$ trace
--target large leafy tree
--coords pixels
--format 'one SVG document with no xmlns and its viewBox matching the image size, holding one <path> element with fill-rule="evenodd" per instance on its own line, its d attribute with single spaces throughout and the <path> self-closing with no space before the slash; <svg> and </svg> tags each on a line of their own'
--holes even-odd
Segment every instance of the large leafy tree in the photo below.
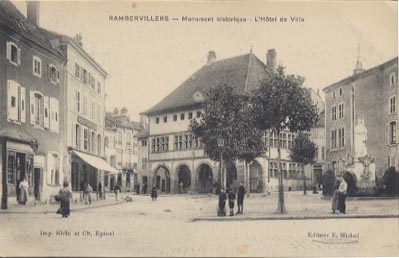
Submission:
<svg viewBox="0 0 399 258">
<path fill-rule="evenodd" d="M 221 157 L 224 161 L 233 162 L 239 159 L 250 162 L 263 152 L 263 148 L 260 131 L 253 126 L 253 121 L 249 115 L 251 114 L 248 107 L 248 97 L 237 93 L 234 88 L 228 85 L 222 85 L 209 90 L 206 100 L 203 105 L 204 112 L 202 116 L 199 120 L 193 119 L 190 124 L 190 129 L 196 137 L 200 137 L 204 144 L 204 149 L 209 158 L 216 161 L 221 161 Z M 220 142 L 224 143 L 221 146 Z M 221 171 L 222 175 L 225 172 Z M 221 184 L 224 185 L 224 180 Z"/>
<path fill-rule="evenodd" d="M 296 162 L 302 164 L 303 166 L 314 163 L 315 154 L 316 150 L 316 145 L 310 139 L 309 135 L 304 133 L 299 133 L 293 142 L 293 144 L 289 147 L 290 153 L 290 157 L 293 162 Z M 306 195 L 306 177 L 304 172 L 303 176 L 304 184 L 304 195 Z"/>
<path fill-rule="evenodd" d="M 252 109 L 252 114 L 256 127 L 261 130 L 267 130 L 271 129 L 280 138 L 277 142 L 279 183 L 279 196 L 277 213 L 287 213 L 284 202 L 283 179 L 283 175 L 281 172 L 281 162 L 280 133 L 284 130 L 288 129 L 292 132 L 306 131 L 313 127 L 317 122 L 318 118 L 316 106 L 312 105 L 310 97 L 305 88 L 302 87 L 304 81 L 303 77 L 291 75 L 285 75 L 283 67 L 279 66 L 276 71 L 267 70 L 268 75 L 253 92 L 251 99 Z"/>
</svg>

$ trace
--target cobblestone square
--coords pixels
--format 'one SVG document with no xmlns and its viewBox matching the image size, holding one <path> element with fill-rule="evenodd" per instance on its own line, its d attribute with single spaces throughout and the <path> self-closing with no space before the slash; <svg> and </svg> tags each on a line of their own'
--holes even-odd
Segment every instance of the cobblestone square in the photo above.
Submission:
<svg viewBox="0 0 399 258">
<path fill-rule="evenodd" d="M 399 250 L 397 240 L 399 236 L 398 218 L 360 219 L 290 220 L 201 221 L 193 223 L 192 218 L 211 215 L 216 209 L 217 196 L 194 196 L 180 195 L 160 196 L 157 201 L 151 201 L 150 197 L 133 195 L 133 202 L 126 202 L 113 206 L 91 209 L 76 210 L 67 220 L 53 212 L 28 214 L 0 214 L 1 231 L 0 240 L 0 254 L 7 256 L 36 255 L 41 256 L 192 256 L 198 257 L 211 256 L 354 256 L 396 256 Z M 276 204 L 276 195 L 264 196 L 252 196 L 246 200 L 246 216 L 259 215 L 265 211 L 274 211 Z M 390 200 L 382 200 L 378 208 L 375 201 L 348 201 L 348 211 L 352 211 L 353 207 L 358 207 L 357 211 L 364 211 L 366 206 L 393 211 L 395 203 Z M 295 213 L 302 205 L 298 200 L 305 202 L 310 198 L 316 199 L 315 195 L 303 198 L 300 194 L 294 193 L 287 197 L 287 208 L 290 213 Z M 329 201 L 320 200 L 313 207 L 328 207 Z M 337 240 L 332 237 L 333 233 L 338 234 Z M 252 204 L 257 204 L 258 214 Z"/>
</svg>

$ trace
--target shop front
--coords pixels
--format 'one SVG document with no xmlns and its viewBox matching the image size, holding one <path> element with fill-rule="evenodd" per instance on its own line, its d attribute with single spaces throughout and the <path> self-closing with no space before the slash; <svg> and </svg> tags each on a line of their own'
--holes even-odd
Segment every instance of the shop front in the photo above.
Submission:
<svg viewBox="0 0 399 258">
<path fill-rule="evenodd" d="M 88 184 L 93 188 L 93 192 L 98 192 L 101 184 L 101 190 L 102 192 L 109 187 L 109 181 L 111 177 L 119 172 L 115 168 L 111 167 L 106 161 L 99 157 L 79 151 L 75 150 L 70 150 L 71 160 L 71 177 L 72 191 L 78 192 L 82 192 L 86 188 Z"/>
<path fill-rule="evenodd" d="M 1 163 L 2 179 L 1 190 L 2 195 L 1 200 L 1 205 L 2 209 L 7 209 L 9 201 L 13 202 L 18 202 L 18 198 L 20 193 L 20 182 L 25 179 L 28 183 L 28 199 L 34 198 L 35 188 L 39 191 L 41 183 L 40 178 L 36 178 L 34 172 L 34 158 L 35 154 L 34 151 L 37 150 L 37 142 L 27 135 L 13 132 L 8 132 L 2 131 L 0 134 L 0 145 Z"/>
</svg>

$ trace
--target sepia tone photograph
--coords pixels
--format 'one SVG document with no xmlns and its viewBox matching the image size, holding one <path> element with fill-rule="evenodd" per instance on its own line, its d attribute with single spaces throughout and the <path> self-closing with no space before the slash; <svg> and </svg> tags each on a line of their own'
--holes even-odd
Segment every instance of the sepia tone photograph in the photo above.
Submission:
<svg viewBox="0 0 399 258">
<path fill-rule="evenodd" d="M 0 0 L 0 257 L 363 257 L 399 255 L 399 123 L 398 46 L 398 4 L 394 1 L 110 1 L 46 1 Z"/>
</svg>

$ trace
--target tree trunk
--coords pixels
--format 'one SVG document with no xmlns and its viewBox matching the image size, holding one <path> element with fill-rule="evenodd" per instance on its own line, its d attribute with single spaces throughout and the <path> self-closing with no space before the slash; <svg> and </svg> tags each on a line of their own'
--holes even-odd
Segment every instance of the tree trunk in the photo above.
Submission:
<svg viewBox="0 0 399 258">
<path fill-rule="evenodd" d="M 306 180 L 305 167 L 304 169 L 304 174 L 303 178 L 304 182 L 303 180 L 304 186 L 304 195 L 306 195 L 307 194 L 306 189 L 307 191 L 306 186 Z"/>
<path fill-rule="evenodd" d="M 279 183 L 279 190 L 278 207 L 276 211 L 276 213 L 282 214 L 287 213 L 286 208 L 285 210 L 283 183 L 283 174 L 281 170 L 281 158 L 280 139 L 280 131 L 278 130 L 276 130 L 277 136 L 277 143 L 278 159 L 277 166 L 278 164 Z"/>
<path fill-rule="evenodd" d="M 247 197 L 251 196 L 250 195 L 250 183 L 249 179 L 250 181 L 249 174 L 249 163 L 245 162 L 245 175 L 246 179 L 245 186 L 247 194 Z"/>
</svg>

